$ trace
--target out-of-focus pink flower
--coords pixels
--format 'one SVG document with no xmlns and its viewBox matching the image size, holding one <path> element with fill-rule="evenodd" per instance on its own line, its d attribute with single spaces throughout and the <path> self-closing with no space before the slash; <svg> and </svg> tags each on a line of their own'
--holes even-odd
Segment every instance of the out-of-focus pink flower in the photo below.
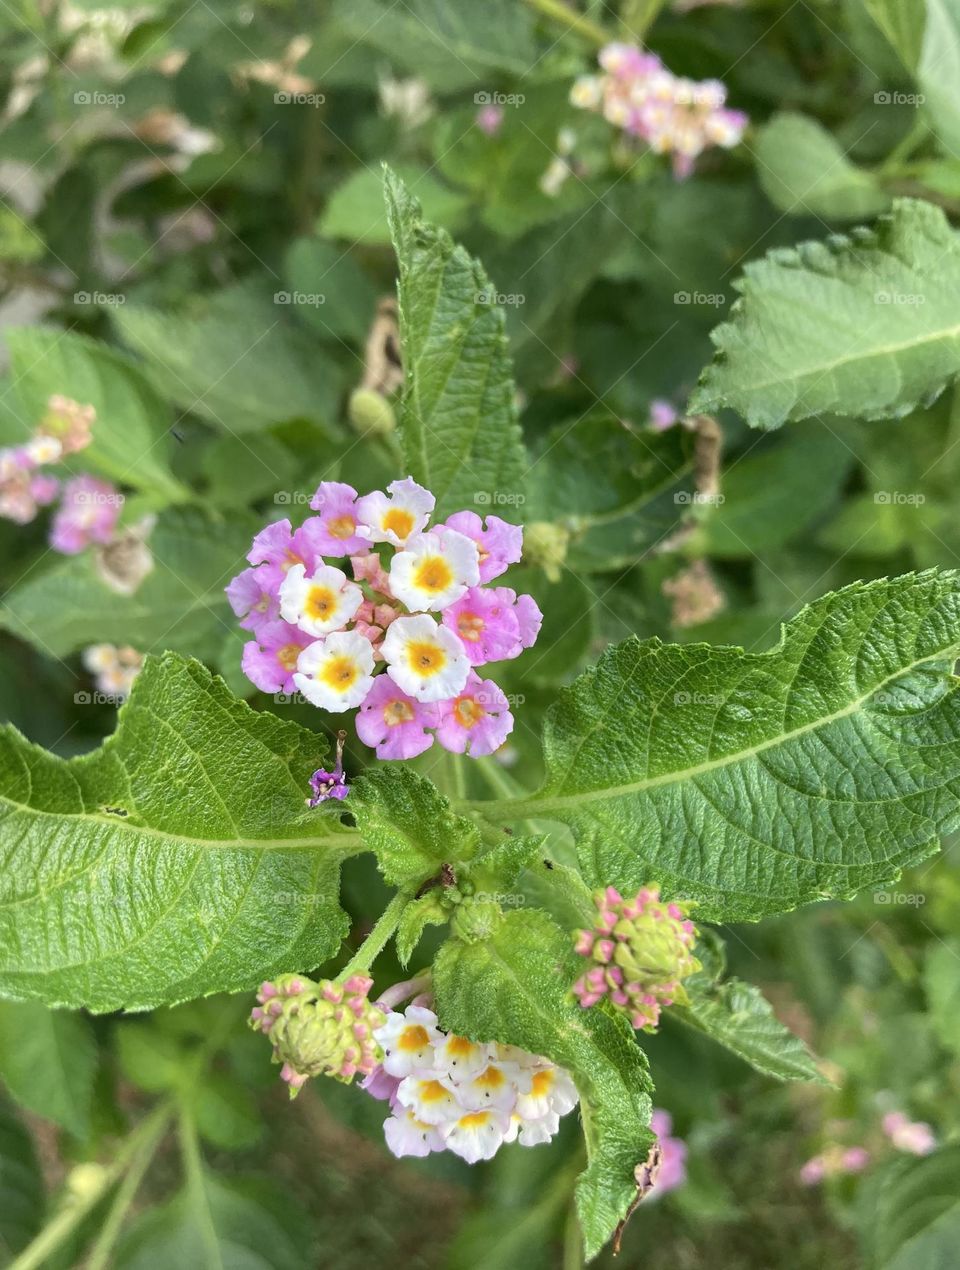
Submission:
<svg viewBox="0 0 960 1270">
<path fill-rule="evenodd" d="M 686 1180 L 686 1160 L 688 1148 L 684 1140 L 671 1136 L 672 1118 L 667 1111 L 655 1108 L 652 1114 L 650 1127 L 659 1139 L 662 1156 L 661 1166 L 654 1185 L 653 1195 L 664 1193 L 683 1185 Z"/>
<path fill-rule="evenodd" d="M 125 498 L 109 482 L 90 476 L 79 476 L 68 481 L 64 487 L 62 500 L 51 525 L 50 542 L 54 549 L 65 554 L 77 554 L 93 543 L 105 544 L 111 540 Z"/>
</svg>

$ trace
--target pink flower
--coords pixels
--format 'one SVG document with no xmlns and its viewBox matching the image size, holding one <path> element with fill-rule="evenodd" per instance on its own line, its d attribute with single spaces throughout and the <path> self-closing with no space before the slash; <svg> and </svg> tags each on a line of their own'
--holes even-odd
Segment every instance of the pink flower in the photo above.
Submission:
<svg viewBox="0 0 960 1270">
<path fill-rule="evenodd" d="M 912 1122 L 903 1111 L 895 1111 L 885 1114 L 882 1120 L 882 1129 L 895 1148 L 901 1151 L 917 1155 L 928 1155 L 936 1148 L 937 1140 L 932 1127 L 926 1122 Z"/>
<path fill-rule="evenodd" d="M 388 675 L 379 675 L 360 708 L 356 721 L 357 734 L 363 743 L 376 749 L 377 757 L 383 759 L 408 759 L 422 753 L 432 745 L 434 737 L 424 729 L 437 727 L 440 723 L 438 706 L 419 702 L 402 691 Z"/>
<path fill-rule="evenodd" d="M 267 620 L 260 623 L 256 631 L 256 639 L 247 643 L 244 647 L 241 664 L 243 672 L 258 689 L 270 693 L 292 693 L 294 689 L 293 675 L 297 668 L 297 660 L 302 649 L 312 642 L 312 637 L 286 622 L 278 620 Z"/>
<path fill-rule="evenodd" d="M 232 580 L 225 589 L 228 600 L 235 615 L 240 619 L 241 628 L 255 632 L 266 623 L 275 621 L 279 616 L 279 599 L 276 587 L 270 585 L 270 569 L 263 567 L 245 569 Z"/>
<path fill-rule="evenodd" d="M 66 554 L 77 554 L 93 543 L 108 543 L 112 537 L 123 503 L 123 496 L 110 483 L 91 476 L 79 476 L 68 481 L 64 488 L 62 502 L 53 519 L 50 534 L 50 542 L 54 549 Z"/>
<path fill-rule="evenodd" d="M 55 477 L 45 474 L 38 474 L 31 479 L 29 488 L 31 496 L 38 506 L 47 506 L 55 501 L 60 489 L 60 481 Z"/>
<path fill-rule="evenodd" d="M 659 1139 L 662 1155 L 662 1163 L 656 1179 L 653 1193 L 664 1193 L 681 1185 L 686 1181 L 686 1167 L 687 1145 L 682 1139 L 671 1136 L 672 1118 L 669 1113 L 661 1109 L 653 1109 L 650 1127 Z"/>
<path fill-rule="evenodd" d="M 503 122 L 504 112 L 501 106 L 491 104 L 483 107 L 475 116 L 476 125 L 488 136 L 495 136 L 499 131 Z"/>
<path fill-rule="evenodd" d="M 247 558 L 251 565 L 266 564 L 272 569 L 269 575 L 271 587 L 278 587 L 291 567 L 301 563 L 308 574 L 312 574 L 315 568 L 322 563 L 322 542 L 325 536 L 319 518 L 309 518 L 299 529 L 292 531 L 289 519 L 271 523 L 256 535 Z"/>
<path fill-rule="evenodd" d="M 468 752 L 472 758 L 490 754 L 499 748 L 513 729 L 513 719 L 506 696 L 493 681 L 481 679 L 471 670 L 464 688 L 455 698 L 439 702 L 440 722 L 436 737 L 443 747 L 454 753 Z"/>
<path fill-rule="evenodd" d="M 379 556 L 376 552 L 369 552 L 349 557 L 354 577 L 357 582 L 367 581 L 373 590 L 388 598 L 393 598 L 390 588 L 389 576 L 383 566 Z"/>
<path fill-rule="evenodd" d="M 649 426 L 652 430 L 660 432 L 667 430 L 677 422 L 678 416 L 676 409 L 670 402 L 663 399 L 654 399 L 650 402 L 649 411 Z"/>
<path fill-rule="evenodd" d="M 357 491 L 348 484 L 337 482 L 321 482 L 310 503 L 311 508 L 321 513 L 304 523 L 313 527 L 313 538 L 320 553 L 334 557 L 344 556 L 361 550 L 368 544 L 356 534 L 357 522 L 356 504 L 358 497 Z"/>
<path fill-rule="evenodd" d="M 508 523 L 493 515 L 487 515 L 485 527 L 479 515 L 472 511 L 460 511 L 449 517 L 445 523 L 450 528 L 472 539 L 477 545 L 479 552 L 480 583 L 485 583 L 505 572 L 509 565 L 521 561 L 523 538 L 523 528 Z"/>
<path fill-rule="evenodd" d="M 517 597 L 514 591 L 506 587 L 490 588 L 470 587 L 462 597 L 442 612 L 442 620 L 460 639 L 472 665 L 515 658 L 524 648 L 532 645 L 539 631 L 543 616 L 530 596 Z"/>
</svg>

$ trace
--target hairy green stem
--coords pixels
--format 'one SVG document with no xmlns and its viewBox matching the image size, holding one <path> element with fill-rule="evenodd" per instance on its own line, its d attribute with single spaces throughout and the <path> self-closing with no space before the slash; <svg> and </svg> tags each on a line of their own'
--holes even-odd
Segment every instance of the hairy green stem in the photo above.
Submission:
<svg viewBox="0 0 960 1270">
<path fill-rule="evenodd" d="M 604 28 L 584 15 L 572 9 L 560 0 L 525 0 L 528 5 L 548 17 L 561 23 L 599 46 L 608 44 L 611 38 Z"/>
<path fill-rule="evenodd" d="M 9 1270 L 36 1270 L 68 1238 L 144 1150 L 147 1143 L 158 1143 L 169 1124 L 172 1114 L 171 1106 L 168 1102 L 160 1105 L 132 1131 L 111 1163 L 104 1166 L 98 1178 L 82 1195 L 75 1197 L 67 1203 L 10 1265 Z"/>
<path fill-rule="evenodd" d="M 338 976 L 341 981 L 356 973 L 367 971 L 396 930 L 403 912 L 412 897 L 407 891 L 398 891 L 390 902 L 363 943 Z"/>
</svg>

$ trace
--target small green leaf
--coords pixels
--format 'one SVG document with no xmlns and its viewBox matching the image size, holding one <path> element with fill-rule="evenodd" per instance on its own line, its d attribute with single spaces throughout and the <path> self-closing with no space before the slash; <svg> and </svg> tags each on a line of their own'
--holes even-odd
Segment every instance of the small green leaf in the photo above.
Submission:
<svg viewBox="0 0 960 1270">
<path fill-rule="evenodd" d="M 926 958 L 923 975 L 931 1022 L 942 1044 L 960 1057 L 960 940 L 940 941 L 931 946 Z"/>
<path fill-rule="evenodd" d="M 760 655 L 704 644 L 676 646 L 633 638 L 607 650 L 598 663 L 563 691 L 546 718 L 544 742 L 548 781 L 538 795 L 491 807 L 486 814 L 505 819 L 554 818 L 570 824 L 578 837 L 581 865 L 590 883 L 630 890 L 657 880 L 672 892 L 702 901 L 698 915 L 708 920 L 750 920 L 818 899 L 853 896 L 859 889 L 891 880 L 939 847 L 938 835 L 958 824 L 960 776 L 960 683 L 950 672 L 960 649 L 960 580 L 956 573 L 930 571 L 897 579 L 854 584 L 812 603 L 784 627 L 781 645 Z"/>
<path fill-rule="evenodd" d="M 434 981 L 442 1026 L 476 1040 L 499 1040 L 545 1056 L 573 1073 L 580 1095 L 589 1162 L 577 1185 L 577 1205 L 588 1258 L 594 1256 L 611 1236 L 637 1194 L 634 1167 L 645 1160 L 654 1136 L 649 1132 L 651 1086 L 646 1061 L 626 1020 L 600 1009 L 582 1010 L 575 1003 L 569 988 L 578 973 L 570 939 L 545 912 L 533 909 L 513 912 L 498 921 L 487 938 L 468 943 L 455 938 L 444 944 L 434 964 Z"/>
<path fill-rule="evenodd" d="M 4 1098 L 0 1096 L 0 1265 L 6 1265 L 38 1234 L 43 1222 L 46 1205 L 43 1179 L 31 1138 L 13 1108 Z"/>
<path fill-rule="evenodd" d="M 404 909 L 398 927 L 395 939 L 396 952 L 401 965 L 406 967 L 422 936 L 424 930 L 427 925 L 445 925 L 449 919 L 450 911 L 442 904 L 442 892 L 435 888 L 424 895 L 411 901 Z"/>
<path fill-rule="evenodd" d="M 0 1001 L 0 1076 L 15 1099 L 23 1106 L 43 1117 L 61 1125 L 80 1139 L 88 1134 L 97 1058 L 95 1044 L 88 1022 L 79 1014 L 50 1009 L 37 1002 Z"/>
<path fill-rule="evenodd" d="M 375 853 L 384 878 L 395 887 L 421 883 L 436 874 L 442 865 L 470 860 L 479 845 L 479 830 L 473 822 L 452 812 L 448 801 L 428 779 L 403 766 L 386 764 L 368 771 L 354 783 L 350 799 L 350 807 L 366 847 Z"/>
<path fill-rule="evenodd" d="M 754 427 L 769 428 L 824 412 L 873 419 L 899 417 L 937 396 L 960 372 L 960 327 L 954 299 L 960 280 L 960 239 L 938 207 L 914 200 L 900 199 L 873 231 L 855 230 L 850 235 L 776 251 L 748 265 L 736 287 L 741 293 L 727 321 L 713 331 L 717 351 L 713 363 L 704 370 L 689 409 L 709 412 L 726 405 L 740 412 Z"/>
<path fill-rule="evenodd" d="M 868 1253 L 867 1264 L 871 1270 L 945 1270 L 955 1264 L 957 1247 L 960 1240 L 960 1146 L 947 1146 L 921 1159 L 909 1158 L 890 1162 L 879 1176 L 871 1180 L 868 1196 L 870 1202 L 862 1211 L 862 1226 Z"/>
<path fill-rule="evenodd" d="M 0 870 L 0 992 L 105 1011 L 156 1006 L 218 991 L 245 991 L 272 974 L 317 965 L 336 952 L 348 924 L 338 904 L 339 863 L 358 845 L 356 835 L 343 833 L 336 817 L 305 812 L 309 775 L 324 757 L 323 740 L 299 726 L 250 709 L 199 664 L 170 654 L 147 661 L 119 718 L 117 733 L 91 754 L 66 762 L 30 744 L 11 727 L 0 732 L 0 808 L 6 847 Z"/>
<path fill-rule="evenodd" d="M 520 498 L 528 464 L 517 420 L 514 386 L 504 327 L 503 306 L 496 303 L 496 289 L 479 265 L 442 230 L 424 220 L 419 205 L 396 176 L 387 169 L 385 180 L 388 215 L 399 266 L 400 327 L 406 380 L 401 407 L 402 443 L 409 473 L 436 494 L 436 520 L 464 507 L 475 507 L 481 512 L 501 509 L 500 500 Z"/>
<path fill-rule="evenodd" d="M 816 121 L 803 115 L 788 112 L 775 115 L 759 132 L 755 148 L 758 176 L 764 191 L 777 208 L 784 212 L 812 215 L 838 221 L 866 219 L 887 209 L 891 200 L 871 174 L 858 168 L 850 161 L 837 141 Z"/>
</svg>

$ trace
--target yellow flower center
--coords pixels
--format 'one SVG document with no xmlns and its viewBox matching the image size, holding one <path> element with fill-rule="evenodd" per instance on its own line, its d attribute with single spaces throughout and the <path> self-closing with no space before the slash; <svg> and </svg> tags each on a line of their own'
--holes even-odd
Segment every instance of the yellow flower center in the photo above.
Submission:
<svg viewBox="0 0 960 1270">
<path fill-rule="evenodd" d="M 281 567 L 284 572 L 288 571 L 291 567 L 297 564 L 305 564 L 305 561 L 297 554 L 288 548 L 285 552 L 284 559 L 281 563 Z"/>
<path fill-rule="evenodd" d="M 473 697 L 461 696 L 457 700 L 454 706 L 454 715 L 458 723 L 463 727 L 469 729 L 476 725 L 485 717 L 487 712 Z"/>
<path fill-rule="evenodd" d="M 449 1091 L 437 1080 L 432 1080 L 421 1083 L 420 1088 L 420 1097 L 422 1102 L 427 1103 L 442 1101 L 449 1097 Z"/>
<path fill-rule="evenodd" d="M 402 1032 L 398 1040 L 398 1049 L 407 1052 L 418 1052 L 427 1046 L 429 1042 L 429 1037 L 425 1028 L 420 1025 L 411 1025 Z"/>
<path fill-rule="evenodd" d="M 458 1057 L 463 1057 L 469 1055 L 472 1051 L 474 1047 L 474 1043 L 467 1038 L 454 1035 L 449 1035 L 446 1047 L 450 1055 L 455 1055 Z"/>
<path fill-rule="evenodd" d="M 475 1084 L 480 1088 L 486 1090 L 499 1089 L 506 1083 L 506 1079 L 501 1070 L 494 1066 L 490 1066 L 481 1075 L 476 1078 Z"/>
<path fill-rule="evenodd" d="M 449 588 L 454 579 L 453 571 L 447 561 L 441 556 L 431 556 L 423 559 L 418 565 L 414 574 L 414 584 L 418 589 L 434 595 L 440 594 Z"/>
<path fill-rule="evenodd" d="M 384 721 L 391 727 L 414 720 L 414 712 L 409 703 L 401 700 L 394 700 L 385 706 L 383 712 Z"/>
<path fill-rule="evenodd" d="M 320 670 L 318 677 L 333 689 L 340 691 L 344 691 L 348 688 L 359 678 L 360 670 L 354 658 L 345 654 L 331 656 L 325 663 Z"/>
<path fill-rule="evenodd" d="M 281 647 L 277 650 L 276 657 L 278 662 L 282 668 L 288 671 L 294 671 L 301 649 L 300 645 L 294 643 L 290 643 Z"/>
<path fill-rule="evenodd" d="M 415 517 L 411 512 L 403 508 L 395 507 L 387 511 L 382 518 L 382 530 L 387 531 L 392 531 L 399 539 L 404 540 L 410 535 L 415 523 Z"/>
<path fill-rule="evenodd" d="M 476 614 L 468 612 L 462 612 L 457 618 L 457 631 L 461 639 L 478 642 L 485 626 L 483 618 Z"/>
<path fill-rule="evenodd" d="M 314 586 L 309 591 L 305 605 L 305 614 L 313 620 L 326 620 L 337 610 L 338 602 L 335 594 L 328 586 Z"/>
<path fill-rule="evenodd" d="M 532 1087 L 531 1091 L 534 1096 L 541 1097 L 547 1094 L 550 1090 L 554 1082 L 554 1073 L 550 1070 L 535 1072 L 532 1078 Z"/>
<path fill-rule="evenodd" d="M 434 643 L 423 641 L 410 643 L 407 650 L 408 665 L 419 675 L 423 677 L 430 677 L 442 671 L 447 663 L 447 655 L 443 649 Z"/>
<path fill-rule="evenodd" d="M 468 1114 L 460 1118 L 458 1122 L 459 1126 L 465 1129 L 481 1128 L 489 1122 L 492 1114 L 488 1111 L 481 1111 Z"/>
<path fill-rule="evenodd" d="M 346 514 L 341 516 L 333 518 L 328 521 L 327 528 L 329 535 L 339 540 L 344 540 L 350 537 L 354 534 L 356 527 L 356 520 L 351 516 Z"/>
</svg>

